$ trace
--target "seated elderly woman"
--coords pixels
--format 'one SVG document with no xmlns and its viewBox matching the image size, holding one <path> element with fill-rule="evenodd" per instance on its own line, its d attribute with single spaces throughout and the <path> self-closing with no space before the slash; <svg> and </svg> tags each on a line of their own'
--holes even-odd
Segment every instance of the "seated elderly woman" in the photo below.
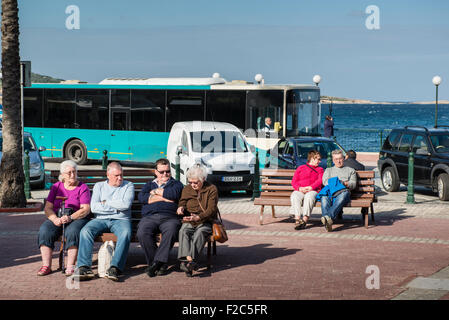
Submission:
<svg viewBox="0 0 449 320">
<path fill-rule="evenodd" d="M 212 233 L 212 223 L 217 216 L 218 208 L 218 191 L 216 187 L 206 181 L 207 173 L 206 168 L 200 164 L 196 164 L 188 170 L 187 175 L 188 185 L 184 187 L 178 205 L 177 214 L 184 215 L 182 222 L 182 226 L 179 232 L 179 241 L 178 258 L 181 262 L 180 269 L 185 272 L 188 277 L 193 276 L 193 271 L 198 269 L 197 261 L 202 250 L 208 238 Z"/>
<path fill-rule="evenodd" d="M 51 273 L 52 253 L 54 249 L 54 244 L 62 234 L 62 225 L 65 225 L 65 233 L 67 253 L 67 267 L 65 272 L 68 277 L 74 273 L 74 266 L 78 251 L 80 229 L 90 220 L 86 217 L 90 214 L 90 191 L 86 184 L 78 181 L 77 174 L 77 166 L 75 162 L 68 160 L 61 163 L 59 181 L 52 186 L 48 195 L 44 210 L 47 219 L 40 227 L 38 239 L 38 244 L 40 248 L 43 264 L 37 274 L 42 277 Z M 58 216 L 58 212 L 61 207 L 62 200 L 56 197 L 65 197 L 64 208 L 72 214 Z"/>
</svg>

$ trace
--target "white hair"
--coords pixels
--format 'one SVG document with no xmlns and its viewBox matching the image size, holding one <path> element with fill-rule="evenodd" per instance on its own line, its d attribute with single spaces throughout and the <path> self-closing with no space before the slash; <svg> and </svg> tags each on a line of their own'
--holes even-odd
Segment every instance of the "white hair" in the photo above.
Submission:
<svg viewBox="0 0 449 320">
<path fill-rule="evenodd" d="M 332 151 L 332 157 L 339 155 L 342 155 L 343 157 L 343 153 L 342 150 L 338 149 L 336 149 Z"/>
<path fill-rule="evenodd" d="M 60 170 L 59 181 L 64 182 L 62 174 L 65 172 L 68 167 L 73 168 L 74 168 L 76 173 L 77 173 L 77 165 L 74 161 L 70 160 L 65 160 L 67 161 L 63 161 L 60 166 Z"/>
<path fill-rule="evenodd" d="M 114 162 L 109 163 L 109 165 L 107 167 L 107 172 L 108 172 L 114 169 L 121 170 L 122 172 L 122 165 L 121 167 L 120 163 L 114 161 Z"/>
<path fill-rule="evenodd" d="M 207 176 L 207 169 L 202 165 L 198 163 L 196 164 L 195 164 L 188 170 L 186 175 L 187 179 L 197 179 L 203 182 L 206 180 Z"/>
</svg>

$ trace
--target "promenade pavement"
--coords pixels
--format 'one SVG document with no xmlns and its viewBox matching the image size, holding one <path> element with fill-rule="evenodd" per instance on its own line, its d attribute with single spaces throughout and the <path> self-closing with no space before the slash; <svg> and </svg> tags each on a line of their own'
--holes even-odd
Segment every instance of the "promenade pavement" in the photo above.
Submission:
<svg viewBox="0 0 449 320">
<path fill-rule="evenodd" d="M 277 218 L 272 218 L 270 208 L 266 208 L 263 225 L 258 224 L 259 206 L 254 206 L 249 197 L 237 194 L 220 199 L 219 207 L 229 235 L 229 241 L 223 244 L 217 244 L 217 256 L 213 257 L 213 265 L 211 273 L 201 268 L 191 279 L 179 270 L 176 262 L 177 244 L 171 252 L 169 274 L 150 278 L 143 272 L 146 266 L 142 250 L 136 242 L 131 245 L 122 283 L 100 278 L 86 282 L 70 283 L 59 271 L 45 277 L 35 276 L 42 263 L 37 245 L 37 235 L 40 225 L 44 220 L 44 212 L 30 213 L 0 213 L 0 299 L 50 299 L 54 300 L 77 299 L 99 300 L 120 299 L 136 300 L 141 299 L 195 300 L 210 299 L 269 299 L 299 300 L 318 299 L 372 299 L 376 300 L 397 299 L 416 299 L 449 300 L 449 203 L 438 200 L 437 196 L 426 190 L 417 188 L 415 195 L 416 205 L 405 204 L 407 190 L 403 185 L 400 192 L 386 194 L 380 187 L 380 180 L 376 178 L 376 188 L 378 202 L 374 204 L 376 222 L 366 229 L 362 226 L 360 208 L 344 208 L 344 223 L 336 222 L 333 233 L 327 233 L 320 223 L 320 208 L 314 208 L 311 224 L 306 230 L 295 231 L 288 207 L 276 207 Z M 44 199 L 48 191 L 32 191 L 32 198 Z M 376 159 L 367 155 L 363 162 L 370 168 L 374 167 Z M 56 253 L 53 259 L 53 270 L 58 263 Z M 94 254 L 94 271 L 96 271 L 97 254 Z"/>
</svg>

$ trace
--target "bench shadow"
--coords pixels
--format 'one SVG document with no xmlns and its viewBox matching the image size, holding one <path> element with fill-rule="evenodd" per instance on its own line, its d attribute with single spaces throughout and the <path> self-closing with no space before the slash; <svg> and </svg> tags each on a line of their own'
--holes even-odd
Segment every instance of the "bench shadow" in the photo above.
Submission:
<svg viewBox="0 0 449 320">
<path fill-rule="evenodd" d="M 264 243 L 243 247 L 231 247 L 225 244 L 217 244 L 217 255 L 212 255 L 211 262 L 211 270 L 207 270 L 207 266 L 206 247 L 201 257 L 198 262 L 200 266 L 199 271 L 195 271 L 193 277 L 209 277 L 214 273 L 230 269 L 247 265 L 255 265 L 263 263 L 266 261 L 294 254 L 302 249 L 292 249 L 273 247 L 271 243 Z M 119 281 L 125 281 L 130 278 L 144 274 L 147 267 L 143 251 L 139 252 L 141 248 L 133 248 L 132 252 L 128 257 L 126 269 L 123 276 Z M 168 265 L 166 276 L 170 276 L 170 274 L 179 272 L 185 273 L 179 269 L 179 262 L 177 259 L 177 246 L 171 250 Z"/>
</svg>

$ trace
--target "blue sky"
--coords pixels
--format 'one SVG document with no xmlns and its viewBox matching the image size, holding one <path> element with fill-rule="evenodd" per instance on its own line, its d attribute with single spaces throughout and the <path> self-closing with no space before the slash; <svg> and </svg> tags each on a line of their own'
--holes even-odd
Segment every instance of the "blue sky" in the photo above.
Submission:
<svg viewBox="0 0 449 320">
<path fill-rule="evenodd" d="M 146 0 L 121 1 L 51 0 L 21 0 L 19 5 L 21 60 L 31 60 L 33 72 L 65 79 L 77 79 L 95 83 L 107 77 L 206 77 L 218 72 L 228 80 L 240 79 L 253 81 L 255 73 L 263 73 L 266 83 L 312 83 L 312 76 L 320 73 L 322 95 L 327 95 L 385 101 L 403 101 L 434 100 L 435 88 L 431 81 L 434 75 L 439 75 L 444 79 L 439 88 L 439 99 L 449 99 L 449 1 L 443 0 L 415 1 L 396 0 L 392 1 L 328 0 L 313 1 L 307 0 L 193 0 L 189 1 L 173 0 L 160 1 Z M 80 30 L 66 29 L 66 7 L 74 4 L 80 9 Z M 368 30 L 364 23 L 370 15 L 364 12 L 369 5 L 376 5 L 379 9 L 380 30 Z"/>
</svg>

